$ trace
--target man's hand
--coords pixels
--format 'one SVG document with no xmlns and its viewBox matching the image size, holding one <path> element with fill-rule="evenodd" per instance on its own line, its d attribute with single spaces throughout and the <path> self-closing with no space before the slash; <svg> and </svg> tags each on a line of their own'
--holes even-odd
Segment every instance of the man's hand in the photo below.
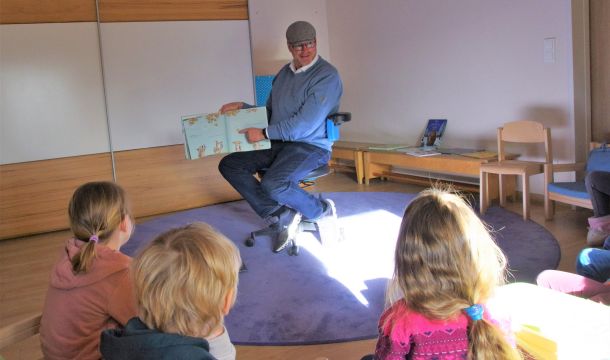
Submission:
<svg viewBox="0 0 610 360">
<path fill-rule="evenodd" d="M 222 105 L 222 106 L 219 111 L 222 114 L 228 111 L 237 110 L 239 110 L 243 108 L 244 103 L 242 102 L 233 102 Z"/>
<path fill-rule="evenodd" d="M 254 143 L 265 139 L 264 132 L 263 134 L 264 129 L 260 128 L 244 128 L 246 129 L 242 129 L 238 132 L 241 134 L 245 134 L 246 138 L 249 143 Z"/>
</svg>

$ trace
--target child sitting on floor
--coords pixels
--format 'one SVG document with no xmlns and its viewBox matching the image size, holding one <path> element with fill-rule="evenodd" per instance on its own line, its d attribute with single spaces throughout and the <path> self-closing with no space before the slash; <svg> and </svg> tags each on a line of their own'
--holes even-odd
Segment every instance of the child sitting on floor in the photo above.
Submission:
<svg viewBox="0 0 610 360">
<path fill-rule="evenodd" d="M 546 270 L 539 274 L 537 278 L 537 284 L 540 286 L 588 299 L 608 305 L 610 305 L 610 236 L 605 241 L 603 249 L 591 248 L 586 248 L 581 251 L 577 258 L 576 267 L 577 274 L 556 270 Z"/>
<path fill-rule="evenodd" d="M 493 293 L 495 288 L 504 281 L 506 258 L 492 239 L 485 226 L 470 207 L 458 196 L 441 190 L 430 189 L 423 192 L 409 204 L 404 214 L 396 246 L 394 274 L 388 289 L 388 302 L 392 304 L 382 315 L 378 325 L 380 333 L 374 358 L 379 360 L 410 359 L 517 359 L 521 356 L 507 340 L 507 336 L 492 318 L 486 303 Z"/>
<path fill-rule="evenodd" d="M 576 268 L 576 274 L 555 270 L 546 270 L 539 274 L 537 280 L 538 285 L 605 304 L 610 306 L 610 172 L 602 171 L 590 171 L 584 180 L 591 199 L 594 216 L 589 218 L 590 227 L 587 236 L 587 243 L 592 246 L 597 246 L 603 244 L 603 249 L 591 248 L 584 248 L 577 257 Z"/>
<path fill-rule="evenodd" d="M 234 244 L 207 224 L 194 223 L 183 227 L 167 231 L 156 238 L 135 258 L 132 269 L 140 316 L 130 320 L 124 329 L 109 330 L 102 333 L 101 352 L 106 360 L 137 359 L 203 359 L 234 360 L 236 353 L 222 320 L 235 302 L 241 258 Z"/>
<path fill-rule="evenodd" d="M 137 315 L 136 304 L 129 272 L 131 258 L 118 251 L 121 246 L 128 241 L 133 229 L 131 216 L 126 196 L 122 188 L 111 182 L 92 182 L 80 186 L 74 193 L 69 204 L 69 221 L 74 237 L 68 240 L 59 260 L 53 268 L 42 315 L 40 333 L 42 349 L 45 359 L 99 359 L 101 355 L 98 349 L 101 330 L 125 325 L 130 318 Z"/>
</svg>

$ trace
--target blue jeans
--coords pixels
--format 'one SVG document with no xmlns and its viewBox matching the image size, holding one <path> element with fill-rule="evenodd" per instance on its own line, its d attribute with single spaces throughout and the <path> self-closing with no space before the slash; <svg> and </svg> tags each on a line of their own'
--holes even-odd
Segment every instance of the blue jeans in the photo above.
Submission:
<svg viewBox="0 0 610 360">
<path fill-rule="evenodd" d="M 603 283 L 610 280 L 610 237 L 608 237 L 605 242 L 603 249 L 593 248 L 587 248 L 581 251 L 577 258 L 576 271 L 578 274 Z"/>
<path fill-rule="evenodd" d="M 243 152 L 234 152 L 224 157 L 219 164 L 219 170 L 223 176 L 244 198 L 261 218 L 266 219 L 283 205 L 287 206 L 299 212 L 306 218 L 316 218 L 323 213 L 323 204 L 317 197 L 300 188 L 298 183 L 311 171 L 328 163 L 331 155 L 330 151 L 309 144 L 297 142 L 280 142 L 272 141 L 272 149 Z M 257 180 L 254 176 L 258 171 L 265 168 L 265 173 L 261 181 Z"/>
<path fill-rule="evenodd" d="M 610 214 L 610 172 L 604 171 L 592 171 L 585 177 L 585 184 L 591 199 L 593 209 L 594 217 L 602 217 Z"/>
</svg>

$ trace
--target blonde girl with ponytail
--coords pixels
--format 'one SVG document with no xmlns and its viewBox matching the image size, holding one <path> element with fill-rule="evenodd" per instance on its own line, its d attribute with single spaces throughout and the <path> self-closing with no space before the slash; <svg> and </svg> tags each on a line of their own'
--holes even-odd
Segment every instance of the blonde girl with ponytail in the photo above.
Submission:
<svg viewBox="0 0 610 360">
<path fill-rule="evenodd" d="M 462 198 L 447 191 L 430 189 L 423 192 L 410 203 L 403 216 L 395 251 L 395 263 L 394 274 L 388 290 L 388 302 L 390 306 L 381 317 L 379 324 L 380 335 L 376 347 L 375 359 L 382 360 L 415 359 L 469 359 L 484 360 L 519 359 L 520 355 L 509 342 L 509 334 L 503 332 L 486 305 L 496 287 L 504 282 L 506 259 L 479 218 Z"/>
<path fill-rule="evenodd" d="M 131 318 L 137 316 L 137 308 L 129 268 L 132 259 L 118 251 L 129 239 L 134 227 L 128 201 L 124 190 L 113 182 L 89 182 L 76 189 L 69 203 L 68 212 L 73 238 L 69 239 L 52 271 L 42 316 L 40 333 L 42 349 L 46 359 L 100 359 L 99 342 L 101 332 L 106 329 L 124 326 Z"/>
</svg>

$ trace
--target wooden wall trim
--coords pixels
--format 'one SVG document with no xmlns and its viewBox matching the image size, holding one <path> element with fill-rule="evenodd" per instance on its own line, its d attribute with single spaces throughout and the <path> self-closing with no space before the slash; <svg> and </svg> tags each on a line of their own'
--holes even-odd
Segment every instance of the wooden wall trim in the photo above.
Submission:
<svg viewBox="0 0 610 360">
<path fill-rule="evenodd" d="M 606 141 L 610 141 L 610 103 L 608 100 L 610 97 L 610 1 L 604 0 L 591 0 L 590 5 L 590 39 L 591 93 L 591 140 L 601 142 Z"/>
<path fill-rule="evenodd" d="M 81 184 L 91 181 L 112 181 L 112 164 L 109 152 L 101 154 L 88 155 L 4 165 L 0 165 L 0 239 L 8 238 L 51 231 L 69 228 L 67 213 L 68 203 L 75 189 Z"/>
<path fill-rule="evenodd" d="M 100 22 L 125 22 L 148 21 L 169 21 L 192 20 L 248 20 L 248 5 L 247 0 L 100 0 L 99 6 L 100 18 Z"/>
<path fill-rule="evenodd" d="M 195 160 L 185 160 L 183 144 L 170 146 L 114 152 L 117 181 L 126 191 L 131 201 L 135 217 L 139 217 L 160 214 L 240 199 L 239 195 L 224 179 L 217 170 L 218 164 L 222 156 L 217 155 Z"/>
<path fill-rule="evenodd" d="M 4 239 L 70 228 L 67 213 L 68 202 L 74 191 L 81 184 L 91 181 L 112 181 L 112 164 L 109 152 L 105 153 L 23 163 L 0 165 L 0 239 Z M 115 152 L 115 164 L 117 181 L 126 191 L 132 203 L 132 208 L 135 218 L 160 214 L 241 199 L 240 195 L 223 179 L 217 169 L 221 156 L 211 156 L 197 160 L 185 160 L 183 144 L 170 146 Z"/>
<path fill-rule="evenodd" d="M 50 23 L 83 22 L 97 22 L 95 0 L 0 0 L 0 24 Z"/>
<path fill-rule="evenodd" d="M 248 20 L 248 0 L 99 0 L 100 21 L 105 22 L 169 21 L 192 20 Z M 95 0 L 0 0 L 0 24 L 62 23 L 69 22 L 96 22 L 97 20 Z"/>
</svg>

